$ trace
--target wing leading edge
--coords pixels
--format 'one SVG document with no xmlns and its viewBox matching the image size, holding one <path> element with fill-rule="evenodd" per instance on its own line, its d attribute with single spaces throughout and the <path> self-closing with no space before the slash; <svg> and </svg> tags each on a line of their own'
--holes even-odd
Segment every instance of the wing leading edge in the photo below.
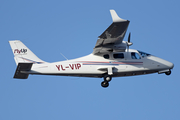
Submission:
<svg viewBox="0 0 180 120">
<path fill-rule="evenodd" d="M 113 52 L 117 44 L 118 45 L 122 43 L 122 42 L 128 27 L 130 21 L 126 20 L 120 18 L 114 10 L 110 10 L 110 11 L 112 18 L 113 22 L 99 37 L 99 38 L 96 43 L 93 53 L 96 54 L 106 53 Z M 124 49 L 124 50 L 127 48 L 121 47 L 117 49 Z"/>
</svg>

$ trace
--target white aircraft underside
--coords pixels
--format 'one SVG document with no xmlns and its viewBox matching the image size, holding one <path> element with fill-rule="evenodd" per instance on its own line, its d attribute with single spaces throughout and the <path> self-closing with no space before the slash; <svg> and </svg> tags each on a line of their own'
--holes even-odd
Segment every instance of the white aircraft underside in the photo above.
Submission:
<svg viewBox="0 0 180 120">
<path fill-rule="evenodd" d="M 166 75 L 171 75 L 171 70 L 174 66 L 173 63 L 167 61 L 149 54 L 147 53 L 132 49 L 129 49 L 129 46 L 133 44 L 130 41 L 130 33 L 129 36 L 128 41 L 123 41 L 123 39 L 129 24 L 129 20 L 124 20 L 119 17 L 114 10 L 110 10 L 113 22 L 99 37 L 95 46 L 93 53 L 89 55 L 76 59 L 57 62 L 49 63 L 44 61 L 40 59 L 29 49 L 20 41 L 18 40 L 9 41 L 11 47 L 14 54 L 14 58 L 17 65 L 17 68 L 15 73 L 14 78 L 21 79 L 27 79 L 29 74 L 50 75 L 67 76 L 90 77 L 95 77 L 104 78 L 104 81 L 101 83 L 102 87 L 108 87 L 112 77 L 116 77 L 131 76 L 148 74 L 153 73 L 166 73 Z"/>
</svg>

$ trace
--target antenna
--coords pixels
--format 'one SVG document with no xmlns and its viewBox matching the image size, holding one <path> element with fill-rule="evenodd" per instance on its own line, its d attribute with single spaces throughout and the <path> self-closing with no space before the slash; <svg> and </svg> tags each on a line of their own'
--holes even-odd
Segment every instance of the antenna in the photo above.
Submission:
<svg viewBox="0 0 180 120">
<path fill-rule="evenodd" d="M 67 60 L 68 60 L 61 52 L 60 54 Z"/>
</svg>

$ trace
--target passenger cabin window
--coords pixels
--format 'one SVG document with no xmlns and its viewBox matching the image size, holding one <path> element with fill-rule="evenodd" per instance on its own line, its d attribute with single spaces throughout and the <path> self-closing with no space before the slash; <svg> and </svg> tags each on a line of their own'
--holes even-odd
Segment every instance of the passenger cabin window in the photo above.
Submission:
<svg viewBox="0 0 180 120">
<path fill-rule="evenodd" d="M 131 54 L 131 58 L 134 59 L 141 59 L 141 58 L 138 53 L 132 52 Z"/>
<path fill-rule="evenodd" d="M 106 59 L 109 59 L 109 55 L 107 54 L 106 54 L 102 56 Z"/>
<path fill-rule="evenodd" d="M 124 54 L 122 53 L 115 53 L 117 54 L 113 54 L 113 57 L 117 59 L 124 59 Z"/>
</svg>

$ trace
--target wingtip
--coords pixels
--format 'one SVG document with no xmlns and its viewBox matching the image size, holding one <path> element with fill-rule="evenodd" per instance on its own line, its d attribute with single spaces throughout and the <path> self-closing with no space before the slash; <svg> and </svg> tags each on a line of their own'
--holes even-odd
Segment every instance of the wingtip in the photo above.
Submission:
<svg viewBox="0 0 180 120">
<path fill-rule="evenodd" d="M 19 42 L 21 40 L 10 40 L 7 42 Z"/>
<path fill-rule="evenodd" d="M 116 12 L 115 10 L 111 9 L 110 11 L 112 18 L 113 22 L 117 22 L 128 21 L 126 20 L 125 20 L 119 17 Z"/>
</svg>

